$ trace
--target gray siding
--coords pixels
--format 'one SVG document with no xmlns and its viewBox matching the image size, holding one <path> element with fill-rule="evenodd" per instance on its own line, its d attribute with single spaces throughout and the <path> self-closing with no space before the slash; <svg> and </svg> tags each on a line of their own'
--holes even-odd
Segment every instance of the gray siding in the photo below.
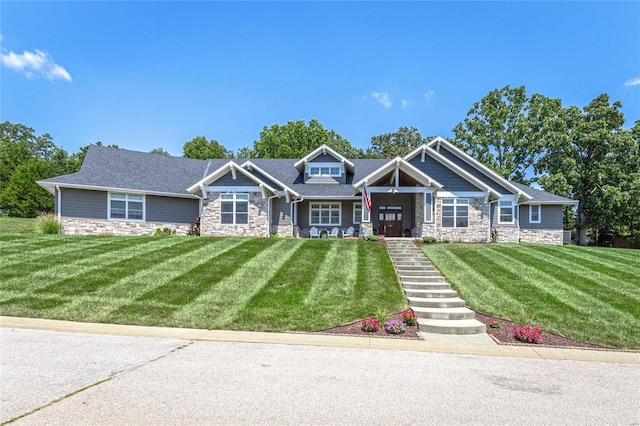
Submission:
<svg viewBox="0 0 640 426">
<path fill-rule="evenodd" d="M 521 229 L 555 229 L 559 230 L 563 229 L 563 206 L 547 205 L 540 205 L 541 217 L 541 223 L 529 223 L 529 205 L 523 205 L 519 206 L 520 212 L 520 225 Z"/>
<path fill-rule="evenodd" d="M 230 172 L 208 185 L 213 186 L 257 186 L 258 184 L 246 176 L 240 173 L 241 172 L 236 172 L 236 179 L 233 179 L 233 174 Z"/>
<path fill-rule="evenodd" d="M 438 152 L 452 162 L 464 170 L 489 186 L 503 194 L 509 194 L 515 192 L 509 190 L 501 185 L 495 180 L 487 176 L 474 167 L 469 164 L 444 148 L 443 148 Z"/>
<path fill-rule="evenodd" d="M 286 202 L 286 198 L 277 198 L 272 200 L 271 224 L 280 224 L 282 225 L 289 224 L 291 219 L 290 214 L 291 208 L 291 204 Z"/>
<path fill-rule="evenodd" d="M 62 195 L 61 196 L 61 215 L 66 217 L 96 219 L 107 219 L 107 192 L 103 191 L 83 190 L 79 189 L 61 188 Z"/>
<path fill-rule="evenodd" d="M 427 155 L 426 154 L 424 163 L 421 160 L 421 155 L 417 155 L 408 162 L 438 182 L 443 185 L 445 191 L 483 191 L 454 172 Z"/>
<path fill-rule="evenodd" d="M 312 163 L 317 162 L 322 162 L 326 163 L 329 162 L 340 163 L 340 161 L 334 157 L 328 154 L 321 154 L 308 162 Z"/>
<path fill-rule="evenodd" d="M 195 199 L 177 198 L 146 195 L 146 222 L 153 222 L 188 223 L 193 222 L 199 215 L 199 201 Z"/>
<path fill-rule="evenodd" d="M 310 184 L 317 184 L 315 183 L 324 184 L 340 183 L 345 184 L 346 182 L 346 174 L 344 174 L 340 177 L 324 176 L 315 176 L 309 177 L 305 172 L 305 183 Z"/>
</svg>

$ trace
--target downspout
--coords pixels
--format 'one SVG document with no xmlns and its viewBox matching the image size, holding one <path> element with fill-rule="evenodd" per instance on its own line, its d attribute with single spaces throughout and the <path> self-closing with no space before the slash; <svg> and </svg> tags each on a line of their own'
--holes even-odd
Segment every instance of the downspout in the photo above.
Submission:
<svg viewBox="0 0 640 426">
<path fill-rule="evenodd" d="M 56 184 L 55 188 L 57 193 L 57 216 L 59 227 L 58 232 L 59 236 L 62 232 L 61 211 L 61 193 L 60 186 Z"/>
<path fill-rule="evenodd" d="M 302 197 L 298 200 L 296 200 L 291 202 L 290 213 L 290 220 L 292 227 L 292 237 L 295 236 L 294 233 L 294 226 L 297 226 L 297 215 L 296 213 L 295 222 L 293 213 L 295 209 L 297 213 L 297 210 L 293 207 L 295 207 L 294 204 L 304 201 L 304 197 Z"/>
<path fill-rule="evenodd" d="M 269 197 L 268 196 L 267 203 L 267 238 L 270 237 L 270 228 L 272 219 L 271 216 L 271 200 L 280 196 L 277 193 L 276 195 Z"/>
</svg>

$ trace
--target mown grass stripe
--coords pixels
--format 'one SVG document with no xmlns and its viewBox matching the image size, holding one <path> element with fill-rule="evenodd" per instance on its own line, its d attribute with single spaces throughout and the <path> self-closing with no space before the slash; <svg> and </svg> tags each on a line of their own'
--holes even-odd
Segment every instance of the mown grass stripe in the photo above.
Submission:
<svg viewBox="0 0 640 426">
<path fill-rule="evenodd" d="M 537 254 L 546 256 L 543 258 L 537 257 L 546 262 L 550 262 L 575 275 L 581 278 L 580 282 L 589 283 L 594 286 L 598 287 L 599 294 L 603 294 L 603 292 L 614 292 L 617 294 L 612 296 L 618 300 L 631 296 L 640 301 L 640 274 L 636 274 L 627 270 L 623 270 L 613 267 L 608 263 L 599 261 L 592 257 L 581 257 L 569 252 L 563 252 L 560 248 L 550 249 L 545 247 L 541 247 L 536 250 Z"/>
<path fill-rule="evenodd" d="M 323 305 L 326 300 L 335 300 L 335 297 L 345 296 L 353 291 L 352 285 L 356 283 L 355 275 L 357 274 L 358 250 L 355 241 L 345 240 L 333 241 L 322 264 L 317 268 L 317 272 L 311 285 L 311 289 L 303 301 L 304 306 L 314 304 Z"/>
<path fill-rule="evenodd" d="M 190 244 L 189 240 L 181 240 L 177 238 L 159 238 L 154 241 L 145 244 L 145 250 L 140 251 L 141 245 L 137 245 L 133 251 L 130 247 L 119 250 L 125 252 L 124 256 L 112 262 L 108 265 L 103 264 L 98 268 L 90 268 L 91 270 L 82 272 L 35 290 L 38 293 L 50 293 L 62 295 L 75 295 L 94 292 L 99 288 L 110 283 L 119 276 L 128 274 L 149 263 L 170 257 L 184 249 L 184 244 Z"/>
<path fill-rule="evenodd" d="M 241 268 L 237 269 L 230 275 L 219 281 L 216 286 L 201 294 L 191 305 L 182 307 L 173 314 L 173 321 L 190 324 L 195 327 L 214 329 L 253 329 L 254 321 L 250 318 L 240 314 L 254 295 L 260 291 L 288 260 L 292 258 L 302 244 L 304 240 L 283 239 L 276 240 L 268 247 L 246 262 Z M 302 308 L 293 305 L 293 310 Z"/>
<path fill-rule="evenodd" d="M 600 262 L 607 262 L 617 266 L 617 267 L 632 271 L 636 274 L 640 274 L 640 254 L 634 257 L 621 256 L 618 250 L 614 251 L 610 251 L 606 249 L 601 248 L 595 251 L 587 247 L 569 246 L 564 247 L 566 252 L 574 256 L 583 257 L 587 259 L 594 259 Z"/>
<path fill-rule="evenodd" d="M 56 238 L 52 236 L 47 236 L 37 243 L 31 244 L 22 244 L 12 248 L 1 247 L 0 252 L 0 268 L 21 262 L 25 259 L 25 253 L 30 253 L 30 257 L 35 256 L 41 257 L 49 253 L 55 248 L 57 253 L 72 250 L 76 247 L 81 247 L 87 245 L 87 240 L 82 239 L 60 238 Z M 103 242 L 98 240 L 91 241 L 91 244 L 99 244 Z"/>
<path fill-rule="evenodd" d="M 231 250 L 217 257 L 215 262 L 209 262 L 189 270 L 167 283 L 150 290 L 136 299 L 138 301 L 152 300 L 177 305 L 190 303 L 210 288 L 215 286 L 225 277 L 231 274 L 259 252 L 273 243 L 267 239 L 252 240 L 247 238 Z"/>
<path fill-rule="evenodd" d="M 491 315 L 497 315 L 501 313 L 499 310 L 493 310 L 491 307 L 487 308 L 481 308 L 486 302 L 493 301 L 500 306 L 509 306 L 514 309 L 523 306 L 521 302 L 502 289 L 500 285 L 494 285 L 493 280 L 489 276 L 479 273 L 477 269 L 473 266 L 474 262 L 467 256 L 463 257 L 461 253 L 455 251 L 445 250 L 432 251 L 423 246 L 423 251 L 428 258 L 437 266 L 439 271 L 443 274 L 452 287 L 467 304 L 468 307 L 480 310 L 485 313 Z"/>
<path fill-rule="evenodd" d="M 499 257 L 516 269 L 521 272 L 528 271 L 524 276 L 531 275 L 531 284 L 544 289 L 548 294 L 553 294 L 566 305 L 583 314 L 592 314 L 594 307 L 600 312 L 616 312 L 622 315 L 629 315 L 631 320 L 634 314 L 627 309 L 628 305 L 618 303 L 614 298 L 606 297 L 602 300 L 589 291 L 594 286 L 600 290 L 606 290 L 597 282 L 585 276 L 558 266 L 558 259 L 555 263 L 552 256 L 542 254 L 537 251 L 526 250 L 521 247 L 501 247 L 493 245 L 488 248 L 494 255 Z M 533 259 L 539 259 L 546 265 L 543 271 L 531 265 Z"/>
</svg>

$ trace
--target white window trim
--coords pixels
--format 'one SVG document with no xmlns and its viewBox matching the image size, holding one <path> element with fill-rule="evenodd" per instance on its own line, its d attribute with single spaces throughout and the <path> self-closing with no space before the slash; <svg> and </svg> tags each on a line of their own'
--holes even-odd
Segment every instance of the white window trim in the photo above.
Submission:
<svg viewBox="0 0 640 426">
<path fill-rule="evenodd" d="M 362 202 L 358 201 L 353 203 L 353 224 L 359 224 L 362 222 L 363 218 L 363 207 Z M 361 213 L 361 221 L 356 221 L 356 206 L 359 205 L 360 207 L 359 209 Z"/>
<path fill-rule="evenodd" d="M 330 227 L 337 226 L 341 226 L 342 222 L 342 202 L 320 201 L 309 202 L 309 226 L 325 226 Z M 330 212 L 333 210 L 338 210 L 339 214 L 339 223 L 335 224 L 336 223 L 321 224 L 323 223 L 314 223 L 312 220 L 312 212 L 315 210 L 321 211 L 324 210 L 329 210 Z M 325 209 L 320 208 L 318 209 L 311 209 L 313 204 L 328 204 L 330 205 L 335 204 L 339 205 L 337 209 L 331 209 L 333 208 Z M 331 218 L 331 213 L 329 215 Z"/>
<path fill-rule="evenodd" d="M 516 204 L 513 200 L 509 199 L 504 199 L 506 200 L 499 200 L 498 203 L 498 209 L 497 213 L 498 219 L 498 224 L 514 224 L 516 216 L 515 211 Z M 511 221 L 502 221 L 501 218 L 501 213 L 502 203 L 507 203 L 507 202 L 511 203 Z"/>
<path fill-rule="evenodd" d="M 445 198 L 447 199 L 451 199 L 455 202 L 452 204 L 445 204 L 448 206 L 453 206 L 454 208 L 453 223 L 453 227 L 446 227 L 442 224 L 442 220 L 446 217 L 443 215 L 442 210 L 445 205 L 442 201 L 441 203 L 440 216 L 441 220 L 440 224 L 441 228 L 453 229 L 457 228 L 461 229 L 465 229 L 469 228 L 469 224 L 470 208 L 471 207 L 470 202 L 468 198 Z M 458 210 L 458 206 L 467 206 L 467 226 L 461 227 L 457 226 Z M 459 201 L 466 201 L 466 203 L 459 203 Z M 446 199 L 441 199 L 444 201 Z M 445 216 L 450 217 L 452 216 Z"/>
<path fill-rule="evenodd" d="M 344 169 L 342 163 L 336 162 L 330 162 L 326 163 L 318 162 L 313 162 L 308 164 L 307 174 L 309 177 L 316 176 L 321 176 L 340 177 L 344 174 Z M 311 171 L 312 168 L 318 168 L 320 169 L 323 168 L 329 168 L 330 174 L 322 174 L 321 169 L 319 174 L 312 174 Z M 338 168 L 338 174 L 331 173 L 331 168 Z"/>
<path fill-rule="evenodd" d="M 534 223 L 538 224 L 541 223 L 541 217 L 542 219 L 541 210 L 541 205 L 537 204 L 531 204 L 533 205 L 529 205 L 529 223 Z M 533 207 L 537 207 L 538 209 L 538 220 L 536 221 L 532 220 L 532 211 Z"/>
<path fill-rule="evenodd" d="M 115 221 L 123 221 L 146 222 L 146 194 L 136 194 L 121 192 L 113 191 L 115 192 L 108 192 L 107 209 L 107 219 Z M 111 218 L 111 208 L 112 194 L 118 194 L 125 195 L 125 214 L 128 218 Z M 130 195 L 142 197 L 142 219 L 129 219 L 129 197 Z M 140 201 L 134 200 L 135 203 Z M 116 199 L 116 201 L 124 201 L 120 200 Z"/>
<path fill-rule="evenodd" d="M 249 193 L 233 192 L 226 192 L 220 194 L 220 225 L 249 225 L 250 215 L 249 209 L 250 205 L 250 198 L 251 198 Z M 237 214 L 236 207 L 238 201 L 247 202 L 248 207 L 247 210 L 247 223 L 236 223 L 236 215 Z M 231 223 L 223 223 L 222 218 L 223 213 L 222 210 L 222 202 L 229 202 L 233 202 L 233 212 L 224 212 L 224 214 L 232 214 L 233 222 Z M 223 200 L 221 195 L 232 195 L 234 199 L 230 200 Z M 239 195 L 245 195 L 249 198 L 246 200 L 238 200 L 237 197 Z"/>
</svg>

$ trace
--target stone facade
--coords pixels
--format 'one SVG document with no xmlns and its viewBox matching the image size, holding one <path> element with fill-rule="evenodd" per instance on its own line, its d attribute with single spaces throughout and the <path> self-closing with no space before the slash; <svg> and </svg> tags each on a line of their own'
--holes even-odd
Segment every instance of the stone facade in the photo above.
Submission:
<svg viewBox="0 0 640 426">
<path fill-rule="evenodd" d="M 360 230 L 359 235 L 362 239 L 363 238 L 368 235 L 373 235 L 373 227 L 372 222 L 362 222 L 360 225 Z"/>
<path fill-rule="evenodd" d="M 495 242 L 510 243 L 517 243 L 521 235 L 517 225 L 514 224 L 513 226 L 500 226 L 494 227 L 494 233 L 497 233 Z"/>
<path fill-rule="evenodd" d="M 435 208 L 436 212 L 435 235 L 431 234 L 436 237 L 438 241 L 448 240 L 452 242 L 489 242 L 489 205 L 485 201 L 484 197 L 479 197 L 475 198 L 469 198 L 468 223 L 468 227 L 464 228 L 442 228 L 442 198 L 436 198 Z"/>
<path fill-rule="evenodd" d="M 234 236 L 257 237 L 267 237 L 268 224 L 267 211 L 268 199 L 263 197 L 261 193 L 257 192 L 249 193 L 248 224 L 221 224 L 221 206 L 220 193 L 216 192 L 210 192 L 207 199 L 203 201 L 203 211 L 201 219 L 201 236 Z"/>
<path fill-rule="evenodd" d="M 176 231 L 176 235 L 187 235 L 191 224 L 141 222 L 139 221 L 112 220 L 75 218 L 61 217 L 62 233 L 68 235 L 93 235 L 108 234 L 129 236 L 142 235 L 153 235 L 157 228 L 162 228 L 166 227 Z"/>
<path fill-rule="evenodd" d="M 535 243 L 557 245 L 563 245 L 563 230 L 543 229 L 534 229 L 530 230 L 520 229 L 520 241 L 524 243 Z"/>
<path fill-rule="evenodd" d="M 415 206 L 414 213 L 414 220 L 416 225 L 412 230 L 412 237 L 418 237 L 433 236 L 435 237 L 436 233 L 436 229 L 435 222 L 423 222 L 424 216 L 424 195 L 421 193 L 415 193 L 414 206 Z"/>
<path fill-rule="evenodd" d="M 271 224 L 270 227 L 270 233 L 273 234 L 277 234 L 280 236 L 292 236 L 293 234 L 293 227 L 290 223 L 286 224 Z"/>
</svg>

